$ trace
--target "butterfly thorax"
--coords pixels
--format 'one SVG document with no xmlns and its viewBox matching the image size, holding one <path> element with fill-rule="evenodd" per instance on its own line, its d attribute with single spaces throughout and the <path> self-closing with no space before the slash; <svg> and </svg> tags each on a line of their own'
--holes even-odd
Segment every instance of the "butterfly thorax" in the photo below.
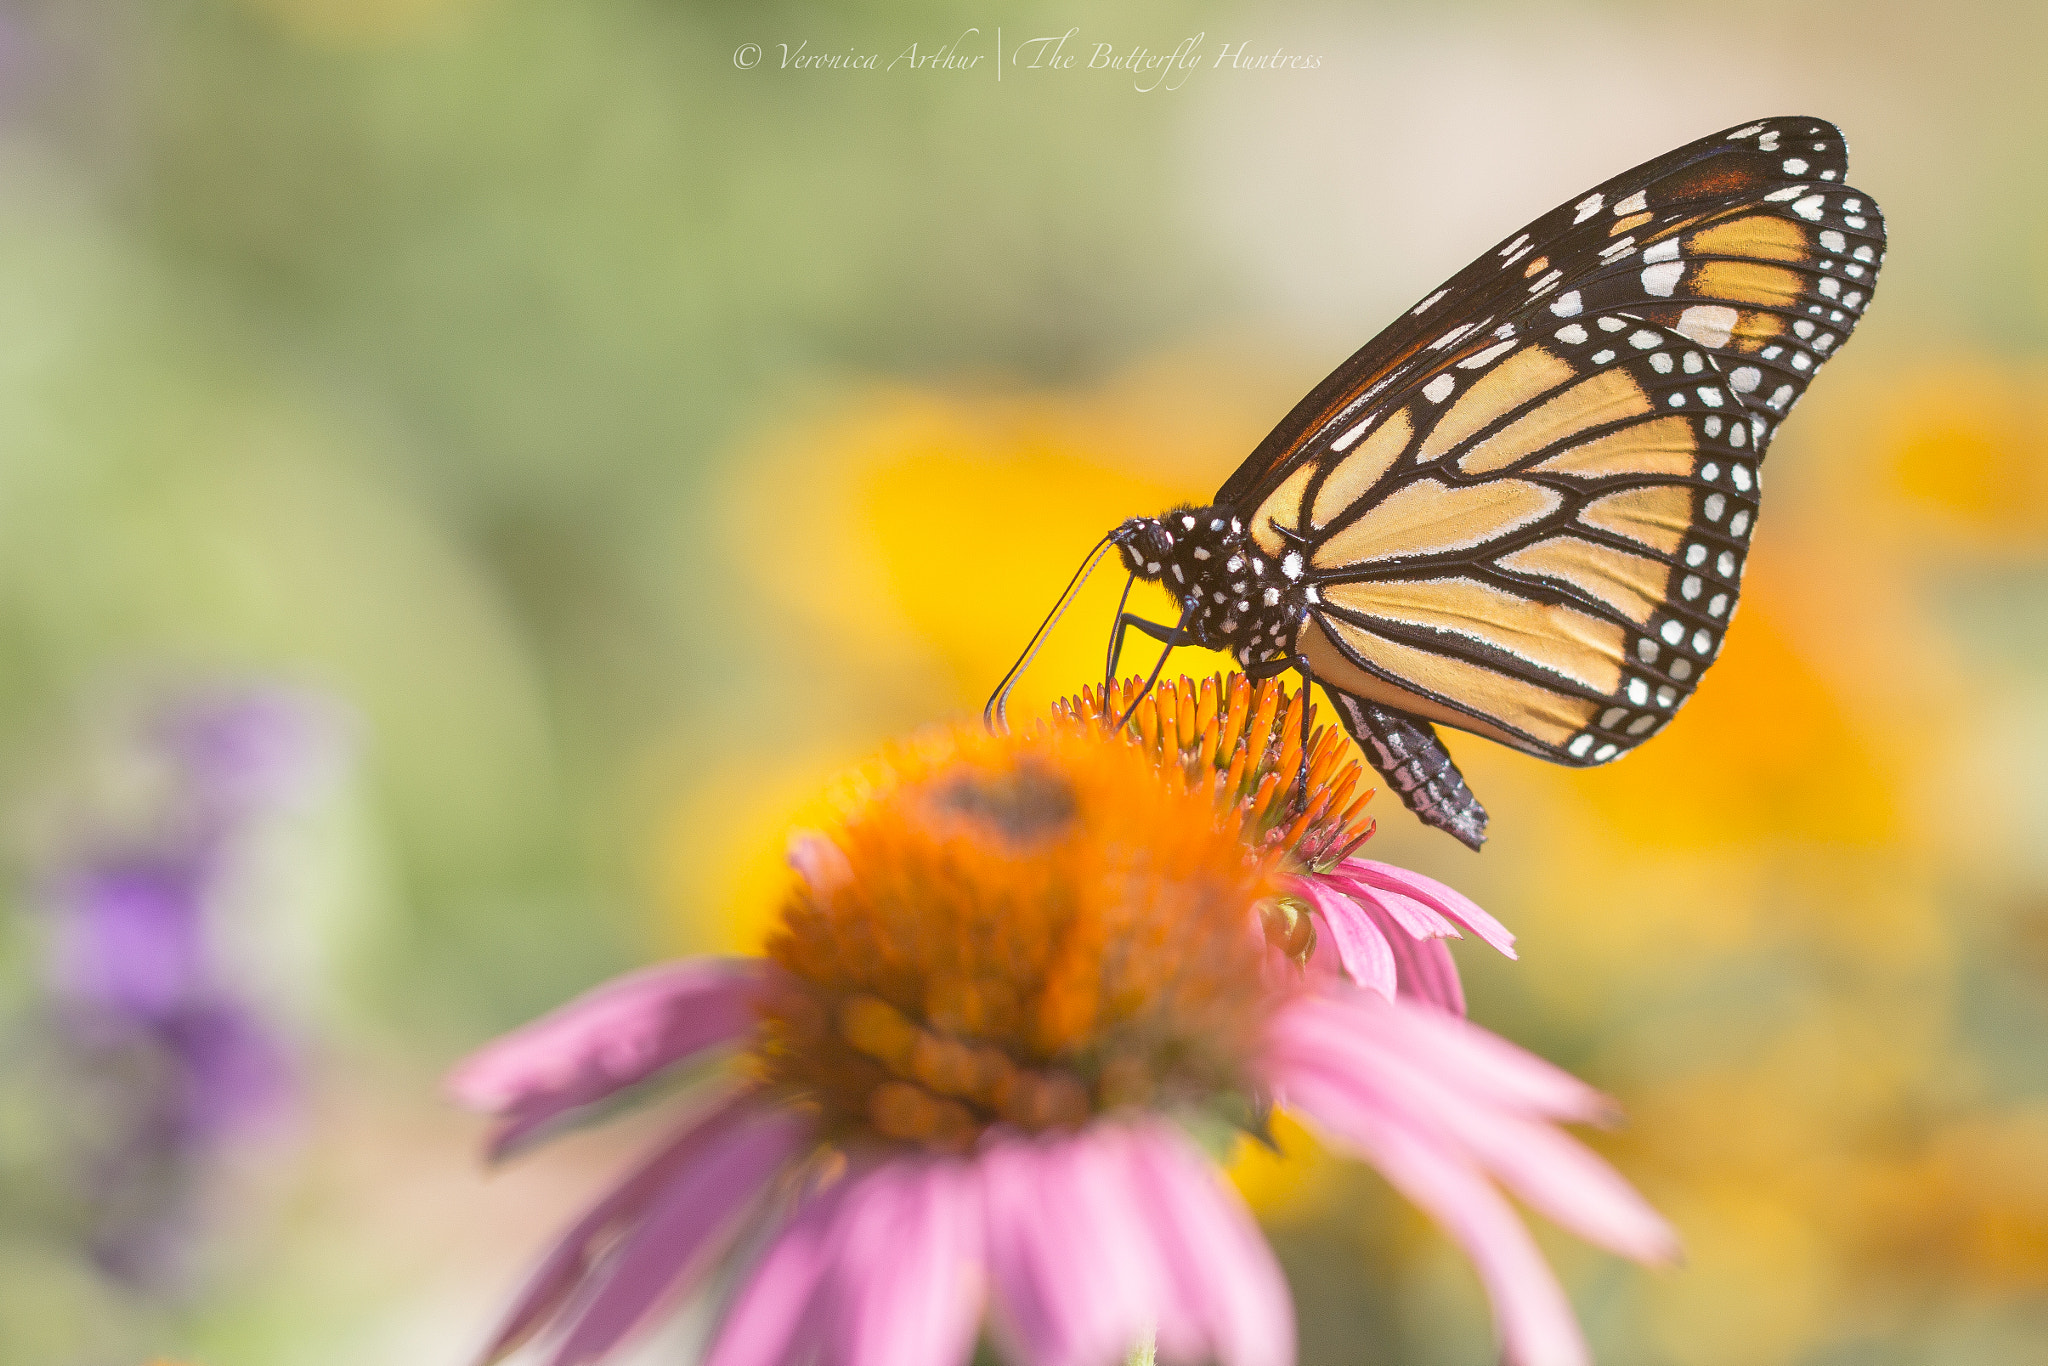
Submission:
<svg viewBox="0 0 2048 1366">
<path fill-rule="evenodd" d="M 1301 553 L 1289 549 L 1277 560 L 1257 545 L 1240 519 L 1216 507 L 1180 507 L 1158 518 L 1139 517 L 1128 520 L 1113 535 L 1127 569 L 1138 578 L 1161 583 L 1180 603 L 1185 633 L 1193 644 L 1230 653 L 1244 666 L 1290 655 L 1310 602 Z"/>
</svg>

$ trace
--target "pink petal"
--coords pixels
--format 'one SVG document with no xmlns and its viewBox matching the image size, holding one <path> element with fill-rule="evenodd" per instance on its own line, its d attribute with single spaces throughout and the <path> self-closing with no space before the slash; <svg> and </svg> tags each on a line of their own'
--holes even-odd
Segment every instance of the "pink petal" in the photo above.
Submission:
<svg viewBox="0 0 2048 1366">
<path fill-rule="evenodd" d="M 1344 884 L 1360 901 L 1373 906 L 1413 938 L 1420 939 L 1461 937 L 1457 925 L 1430 905 L 1396 890 L 1375 887 L 1361 879 L 1351 878 Z"/>
<path fill-rule="evenodd" d="M 1240 1199 L 1178 1133 L 1155 1123 L 1132 1134 L 1130 1168 L 1137 1203 L 1174 1292 L 1163 1304 L 1158 1320 L 1160 1356 L 1183 1361 L 1218 1360 L 1225 1366 L 1291 1366 L 1295 1344 L 1291 1297 L 1275 1260 Z"/>
<path fill-rule="evenodd" d="M 1363 993 L 1338 989 L 1296 999 L 1274 1017 L 1268 1032 L 1278 1049 L 1330 1050 L 1369 1070 L 1374 1057 L 1363 1041 L 1370 1036 L 1388 1047 L 1397 1047 L 1427 1066 L 1457 1077 L 1462 1088 L 1509 1112 L 1584 1122 L 1604 1122 L 1615 1115 L 1614 1102 L 1575 1077 L 1469 1022 L 1441 1011 L 1389 1006 Z"/>
<path fill-rule="evenodd" d="M 1296 878 L 1293 885 L 1314 903 L 1335 947 L 1341 965 L 1354 982 L 1391 1000 L 1397 988 L 1395 955 L 1380 929 L 1355 902 L 1316 878 Z"/>
<path fill-rule="evenodd" d="M 1448 945 L 1441 939 L 1415 940 L 1389 936 L 1389 944 L 1394 956 L 1401 997 L 1429 1005 L 1461 1017 L 1467 1012 L 1458 970 Z"/>
<path fill-rule="evenodd" d="M 989 1268 L 997 1316 L 1030 1366 L 1096 1366 L 1125 1356 L 1153 1323 L 1157 1269 L 1143 1253 L 1149 1238 L 1130 1203 L 1129 1191 L 1110 1178 L 1117 1166 L 1117 1151 L 1094 1130 L 1075 1135 L 1030 1139 L 1008 1135 L 985 1146 L 976 1164 L 984 1196 Z"/>
<path fill-rule="evenodd" d="M 1462 1089 L 1463 1078 L 1437 1061 L 1423 1062 L 1394 1048 L 1383 1048 L 1363 1066 L 1355 1056 L 1303 1060 L 1324 1080 L 1346 1088 L 1416 1134 L 1434 1134 L 1442 1148 L 1465 1151 L 1530 1204 L 1588 1240 L 1642 1262 L 1668 1262 L 1677 1255 L 1675 1233 L 1622 1178 L 1594 1154 L 1550 1124 L 1502 1110 Z"/>
<path fill-rule="evenodd" d="M 720 1324 L 704 1366 L 779 1366 L 791 1357 L 802 1327 L 813 1319 L 811 1304 L 830 1264 L 834 1242 L 832 1231 L 848 1183 L 842 1182 L 807 1198 L 747 1274 L 733 1305 Z"/>
<path fill-rule="evenodd" d="M 481 1359 L 494 1362 L 520 1344 L 558 1310 L 587 1275 L 594 1251 L 618 1230 L 631 1224 L 679 1171 L 698 1159 L 707 1146 L 729 1131 L 737 1114 L 756 1104 L 751 1096 L 728 1098 L 709 1113 L 700 1115 L 608 1194 L 563 1235 L 529 1279 Z"/>
<path fill-rule="evenodd" d="M 851 1193 L 841 1216 L 849 1227 L 834 1270 L 837 1323 L 827 1347 L 827 1359 L 851 1366 L 958 1366 L 970 1355 L 984 1300 L 978 1201 L 958 1161 L 915 1158 L 893 1161 L 867 1181 L 870 1191 Z"/>
<path fill-rule="evenodd" d="M 1507 957 L 1514 958 L 1514 937 L 1498 921 L 1461 893 L 1427 876 L 1389 864 L 1355 857 L 1343 861 L 1336 871 L 1350 876 L 1377 890 L 1392 891 L 1421 901 L 1447 917 L 1462 924 Z"/>
<path fill-rule="evenodd" d="M 712 1140 L 651 1202 L 637 1227 L 608 1259 L 588 1299 L 553 1358 L 553 1366 L 585 1366 L 609 1353 L 674 1295 L 686 1289 L 722 1247 L 736 1217 L 790 1161 L 809 1136 L 809 1125 L 796 1115 L 755 1109 Z"/>
<path fill-rule="evenodd" d="M 490 1144 L 494 1156 L 566 1112 L 603 1099 L 697 1053 L 746 1034 L 754 1023 L 753 1001 L 764 976 L 759 963 L 736 960 L 694 959 L 657 966 L 608 982 L 554 1012 L 485 1046 L 451 1071 L 446 1088 L 461 1105 L 505 1118 Z"/>
<path fill-rule="evenodd" d="M 1331 1134 L 1356 1145 L 1395 1187 L 1428 1213 L 1463 1247 L 1489 1292 L 1502 1338 L 1506 1360 L 1516 1366 L 1586 1366 L 1590 1359 L 1570 1306 L 1527 1231 L 1504 1200 L 1471 1166 L 1375 1106 L 1370 1099 L 1325 1078 L 1298 1074 L 1289 1089 L 1289 1102 Z"/>
</svg>

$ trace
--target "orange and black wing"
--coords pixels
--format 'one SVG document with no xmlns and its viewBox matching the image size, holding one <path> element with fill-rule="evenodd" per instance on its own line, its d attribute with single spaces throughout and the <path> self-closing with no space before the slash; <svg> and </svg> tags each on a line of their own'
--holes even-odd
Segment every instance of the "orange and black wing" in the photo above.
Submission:
<svg viewBox="0 0 2048 1366">
<path fill-rule="evenodd" d="M 1486 821 L 1429 728 L 1445 722 L 1566 765 L 1604 764 L 1658 731 L 1699 684 L 1734 611 L 1757 506 L 1761 460 L 1779 422 L 1861 317 L 1884 254 L 1883 222 L 1869 196 L 1843 184 L 1847 157 L 1839 132 L 1820 119 L 1788 118 L 1757 122 L 1702 140 L 1592 190 L 1507 240 L 1411 311 L 1311 393 L 1236 474 L 1221 495 L 1270 552 L 1302 551 L 1318 598 L 1299 648 L 1357 736 L 1416 813 L 1477 847 Z"/>
<path fill-rule="evenodd" d="M 1846 187 L 1847 149 L 1840 131 L 1822 118 L 1798 116 L 1761 120 L 1714 134 L 1625 172 L 1547 213 L 1485 253 L 1358 351 L 1295 406 L 1218 492 L 1217 504 L 1249 513 L 1303 463 L 1327 454 L 1357 428 L 1443 366 L 1551 318 L 1568 319 L 1582 312 L 1628 311 L 1685 334 L 1728 366 L 1733 384 L 1773 422 L 1787 411 L 1813 373 L 1853 327 L 1868 299 L 1884 249 L 1883 221 L 1870 197 Z"/>
</svg>

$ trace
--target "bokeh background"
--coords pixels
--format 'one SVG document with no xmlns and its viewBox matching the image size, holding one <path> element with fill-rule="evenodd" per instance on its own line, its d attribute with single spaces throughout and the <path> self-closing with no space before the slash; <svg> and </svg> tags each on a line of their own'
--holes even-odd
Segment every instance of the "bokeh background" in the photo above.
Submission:
<svg viewBox="0 0 2048 1366">
<path fill-rule="evenodd" d="M 1999 1366 L 2048 1358 L 2048 189 L 2045 10 L 2006 3 L 1430 4 L 727 4 L 656 0 L 10 0 L 0 7 L 0 802 L 7 836 L 0 993 L 0 1363 L 125 1366 L 159 1354 L 207 1366 L 461 1362 L 541 1241 L 639 1142 L 631 1122 L 486 1175 L 435 1081 L 463 1049 L 639 961 L 750 942 L 779 887 L 781 834 L 827 776 L 889 735 L 976 708 L 1085 548 L 1121 517 L 1208 493 L 1311 381 L 1480 248 L 1583 186 L 1704 132 L 1762 114 L 1815 112 L 1841 123 L 1893 237 L 1870 318 L 1779 439 L 1742 615 L 1682 724 L 1621 766 L 1579 775 L 1454 739 L 1496 834 L 1478 858 L 1384 803 L 1373 851 L 1468 889 L 1522 936 L 1518 965 L 1461 950 L 1475 1017 L 1620 1096 L 1631 1122 L 1597 1142 L 1682 1228 L 1687 1266 L 1654 1274 L 1551 1240 L 1602 1360 L 1639 1366 Z M 1305 1363 L 1487 1363 L 1485 1307 L 1460 1257 L 1376 1180 L 1292 1136 L 1289 1161 L 1241 1166 L 1299 1297 Z M 1086 678 L 1112 599 L 1099 582 L 1024 687 L 1026 707 Z M 1207 60 L 1172 88 L 1085 66 L 1097 43 L 1166 52 L 1193 38 Z M 905 54 L 987 54 L 968 70 L 784 70 L 781 52 Z M 995 28 L 1007 46 L 1076 29 L 1077 70 L 993 73 Z M 1319 57 L 1312 70 L 1214 69 L 1223 46 Z"/>
</svg>

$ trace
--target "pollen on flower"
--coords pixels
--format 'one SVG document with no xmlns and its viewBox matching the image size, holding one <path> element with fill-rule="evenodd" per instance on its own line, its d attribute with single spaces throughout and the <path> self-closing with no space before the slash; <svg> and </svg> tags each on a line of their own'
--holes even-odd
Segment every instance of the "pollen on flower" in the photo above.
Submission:
<svg viewBox="0 0 2048 1366">
<path fill-rule="evenodd" d="M 994 1122 L 1034 1131 L 1080 1125 L 1096 1113 L 1131 1106 L 1243 1113 L 1260 1026 L 1273 1004 L 1252 910 L 1278 892 L 1279 859 L 1248 848 L 1216 821 L 1210 796 L 1162 781 L 1140 751 L 1095 729 L 1040 727 L 1016 737 L 957 730 L 891 753 L 859 774 L 824 858 L 810 858 L 767 951 L 786 972 L 766 1001 L 756 1064 L 765 1081 L 818 1108 L 823 1131 L 839 1141 L 888 1140 L 962 1149 Z"/>
<path fill-rule="evenodd" d="M 1374 832 L 1375 824 L 1364 812 L 1376 789 L 1362 785 L 1363 773 L 1346 738 L 1335 728 L 1314 725 L 1315 710 L 1304 689 L 1290 694 L 1277 678 L 1252 683 L 1241 674 L 1161 683 L 1132 711 L 1143 681 L 1131 677 L 1112 687 L 1116 716 L 1129 715 L 1125 735 L 1164 772 L 1178 776 L 1184 790 L 1206 796 L 1245 842 L 1260 850 L 1281 850 L 1303 871 L 1324 871 L 1345 859 Z M 1100 728 L 1104 711 L 1100 694 L 1091 688 L 1054 706 L 1064 725 Z M 1302 798 L 1302 706 L 1309 708 L 1307 800 Z"/>
</svg>

